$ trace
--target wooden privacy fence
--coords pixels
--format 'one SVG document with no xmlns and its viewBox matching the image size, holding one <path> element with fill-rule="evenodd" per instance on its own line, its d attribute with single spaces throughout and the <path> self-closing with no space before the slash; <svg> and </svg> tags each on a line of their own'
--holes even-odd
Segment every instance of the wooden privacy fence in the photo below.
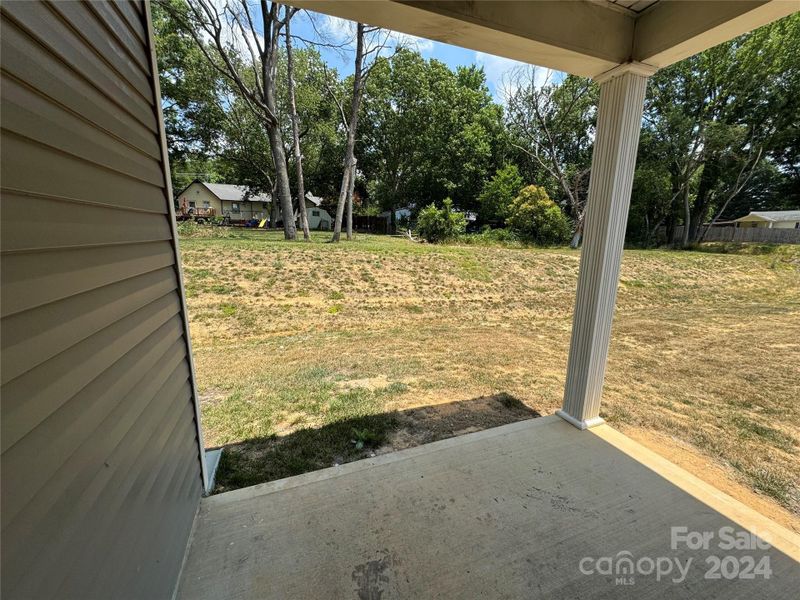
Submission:
<svg viewBox="0 0 800 600">
<path fill-rule="evenodd" d="M 800 244 L 800 229 L 774 229 L 758 227 L 724 227 L 712 227 L 707 231 L 703 241 L 742 242 L 783 243 Z M 677 226 L 673 239 L 678 240 L 682 239 L 683 226 Z"/>
</svg>

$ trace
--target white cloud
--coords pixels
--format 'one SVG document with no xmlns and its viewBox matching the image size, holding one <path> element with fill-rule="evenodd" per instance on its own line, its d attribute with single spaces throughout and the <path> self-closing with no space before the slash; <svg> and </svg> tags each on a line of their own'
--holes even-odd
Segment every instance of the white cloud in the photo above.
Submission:
<svg viewBox="0 0 800 600">
<path fill-rule="evenodd" d="M 323 15 L 322 21 L 320 27 L 321 32 L 330 37 L 332 42 L 340 44 L 353 40 L 355 36 L 356 23 L 351 21 L 328 15 Z"/>
</svg>

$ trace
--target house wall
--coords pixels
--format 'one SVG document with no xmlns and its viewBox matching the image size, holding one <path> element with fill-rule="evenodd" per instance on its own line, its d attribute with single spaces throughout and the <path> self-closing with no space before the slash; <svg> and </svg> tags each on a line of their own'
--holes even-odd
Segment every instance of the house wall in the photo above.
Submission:
<svg viewBox="0 0 800 600">
<path fill-rule="evenodd" d="M 779 221 L 773 223 L 772 228 L 775 229 L 794 229 L 798 227 L 798 221 Z"/>
<path fill-rule="evenodd" d="M 222 215 L 222 203 L 207 187 L 195 182 L 186 188 L 178 197 L 177 201 L 180 208 L 183 204 L 183 201 L 186 200 L 186 205 L 191 207 L 190 202 L 195 202 L 196 208 L 203 208 L 207 206 L 215 209 L 217 215 Z"/>
<path fill-rule="evenodd" d="M 2 360 L 1 378 L 2 598 L 169 598 L 174 588 L 202 488 L 201 446 L 194 402 L 191 359 L 178 265 L 178 251 L 151 53 L 146 5 L 122 0 L 114 3 L 42 2 L 2 2 L 2 122 L 2 192 L 0 228 Z"/>
<path fill-rule="evenodd" d="M 232 221 L 243 221 L 253 219 L 260 219 L 268 218 L 270 213 L 269 204 L 265 207 L 263 202 L 254 202 L 246 201 L 235 203 L 231 201 L 222 200 L 222 215 L 229 215 Z M 233 204 L 238 204 L 239 208 L 239 213 L 233 211 Z"/>
<path fill-rule="evenodd" d="M 737 221 L 738 225 L 737 226 L 741 228 L 760 228 L 783 229 L 793 229 L 797 228 L 798 221 L 765 221 L 755 217 L 751 219 L 741 219 Z"/>
</svg>

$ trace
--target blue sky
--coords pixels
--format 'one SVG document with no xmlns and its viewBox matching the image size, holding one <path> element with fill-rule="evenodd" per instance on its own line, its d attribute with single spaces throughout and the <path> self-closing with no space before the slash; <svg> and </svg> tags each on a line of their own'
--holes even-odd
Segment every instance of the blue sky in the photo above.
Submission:
<svg viewBox="0 0 800 600">
<path fill-rule="evenodd" d="M 489 88 L 496 100 L 501 100 L 503 76 L 512 69 L 522 64 L 512 60 L 404 34 L 395 34 L 395 41 L 416 49 L 427 59 L 435 58 L 445 63 L 452 68 L 462 65 L 478 64 L 484 67 Z M 316 13 L 300 13 L 292 21 L 292 33 L 306 39 L 317 39 L 317 30 L 333 41 L 340 44 L 353 38 L 354 25 L 352 22 Z M 353 72 L 353 53 L 351 49 L 339 54 L 334 49 L 320 48 L 323 58 L 342 75 L 347 75 Z M 314 20 L 313 26 L 310 19 Z"/>
</svg>

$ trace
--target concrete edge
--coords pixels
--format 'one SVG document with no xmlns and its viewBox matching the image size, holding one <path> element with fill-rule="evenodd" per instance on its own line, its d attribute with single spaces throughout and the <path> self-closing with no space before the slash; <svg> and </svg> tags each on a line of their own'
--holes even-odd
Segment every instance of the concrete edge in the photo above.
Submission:
<svg viewBox="0 0 800 600">
<path fill-rule="evenodd" d="M 775 548 L 800 563 L 800 536 L 690 473 L 608 425 L 605 424 L 591 429 L 590 433 L 597 436 L 680 489 L 745 529 L 759 536 Z"/>
<path fill-rule="evenodd" d="M 306 473 L 299 475 L 226 492 L 202 499 L 204 505 L 218 505 L 266 495 L 333 478 L 348 475 L 373 467 L 411 459 L 417 456 L 446 449 L 458 445 L 474 443 L 493 437 L 562 422 L 557 415 L 541 416 L 477 432 L 454 437 L 378 456 Z"/>
</svg>

